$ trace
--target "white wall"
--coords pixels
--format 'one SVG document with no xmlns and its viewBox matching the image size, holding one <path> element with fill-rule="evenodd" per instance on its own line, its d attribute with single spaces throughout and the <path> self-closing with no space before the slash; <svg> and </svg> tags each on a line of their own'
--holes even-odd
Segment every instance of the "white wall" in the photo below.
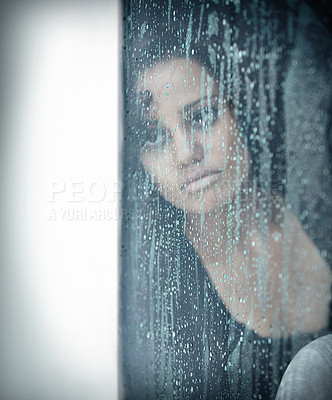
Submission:
<svg viewBox="0 0 332 400">
<path fill-rule="evenodd" d="M 120 7 L 116 1 L 30 1 L 10 3 L 4 8 L 1 55 L 1 188 L 0 213 L 1 217 L 0 366 L 0 399 L 5 400 L 48 399 L 75 400 L 104 400 L 117 398 L 117 325 L 118 191 L 118 176 L 119 50 Z"/>
</svg>

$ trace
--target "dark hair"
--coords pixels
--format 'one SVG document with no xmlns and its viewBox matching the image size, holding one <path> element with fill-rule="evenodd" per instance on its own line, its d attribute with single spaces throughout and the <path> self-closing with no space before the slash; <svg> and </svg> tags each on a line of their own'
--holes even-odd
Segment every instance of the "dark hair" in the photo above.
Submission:
<svg viewBox="0 0 332 400">
<path fill-rule="evenodd" d="M 136 87 L 141 71 L 170 58 L 192 58 L 207 68 L 217 80 L 227 102 L 231 104 L 244 141 L 251 153 L 252 166 L 251 170 L 259 188 L 268 195 L 273 191 L 283 195 L 285 178 L 283 98 L 283 82 L 287 61 L 287 56 L 290 45 L 286 27 L 286 13 L 278 3 L 262 1 L 237 3 L 224 1 L 217 5 L 211 1 L 172 1 L 170 8 L 168 3 L 146 1 L 128 3 L 129 10 L 126 19 L 126 39 L 124 76 L 126 89 L 126 125 L 125 142 L 126 175 L 125 182 L 131 188 L 123 194 L 127 199 L 130 193 L 137 193 L 136 198 L 147 200 L 157 196 L 151 178 L 146 175 L 139 161 L 137 126 L 140 113 L 136 96 Z M 163 200 L 158 200 L 158 204 L 163 204 Z"/>
</svg>

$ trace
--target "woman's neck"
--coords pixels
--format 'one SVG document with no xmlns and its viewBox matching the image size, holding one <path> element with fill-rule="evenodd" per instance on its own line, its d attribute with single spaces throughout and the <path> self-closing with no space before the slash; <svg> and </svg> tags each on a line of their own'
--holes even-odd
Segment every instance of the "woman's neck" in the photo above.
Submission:
<svg viewBox="0 0 332 400">
<path fill-rule="evenodd" d="M 239 251 L 243 250 L 254 240 L 258 236 L 257 224 L 253 217 L 254 207 L 252 202 L 241 203 L 235 204 L 234 201 L 223 205 L 216 210 L 202 214 L 191 214 L 187 213 L 185 216 L 184 231 L 186 235 L 192 243 L 203 263 L 206 267 L 215 263 L 221 263 L 224 265 L 234 259 Z"/>
<path fill-rule="evenodd" d="M 259 230 L 259 216 L 254 201 L 239 204 L 238 209 L 233 205 L 221 208 L 212 213 L 201 215 L 186 215 L 184 229 L 186 235 L 191 241 L 220 297 L 232 316 L 262 336 L 272 336 L 277 337 L 318 331 L 326 326 L 330 299 L 330 289 L 332 276 L 329 267 L 306 234 L 298 220 L 284 207 L 280 207 L 282 198 L 276 200 L 269 220 L 264 221 L 265 235 Z M 299 248 L 307 253 L 301 260 Z M 321 293 L 320 301 L 314 299 L 315 293 Z M 287 249 L 287 256 L 285 259 L 285 249 Z"/>
</svg>

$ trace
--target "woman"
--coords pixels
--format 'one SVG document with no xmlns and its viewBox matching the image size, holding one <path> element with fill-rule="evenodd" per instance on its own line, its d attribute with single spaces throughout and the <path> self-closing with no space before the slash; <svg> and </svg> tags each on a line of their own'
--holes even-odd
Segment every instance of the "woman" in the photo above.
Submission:
<svg viewBox="0 0 332 400">
<path fill-rule="evenodd" d="M 328 330 L 331 276 L 327 262 L 292 211 L 287 199 L 287 178 L 284 103 L 285 67 L 294 38 L 284 28 L 292 25 L 286 13 L 263 2 L 258 5 L 199 3 L 192 5 L 176 4 L 163 11 L 158 4 L 133 4 L 130 13 L 131 39 L 127 55 L 128 131 L 125 200 L 132 206 L 133 192 L 141 202 L 134 217 L 123 223 L 122 325 L 124 386 L 127 398 L 274 398 L 282 374 L 293 354 L 306 343 Z"/>
</svg>

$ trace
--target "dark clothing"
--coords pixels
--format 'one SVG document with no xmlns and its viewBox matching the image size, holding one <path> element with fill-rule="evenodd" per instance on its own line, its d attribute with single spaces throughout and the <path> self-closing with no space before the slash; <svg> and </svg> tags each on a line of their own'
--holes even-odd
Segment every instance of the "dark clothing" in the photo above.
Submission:
<svg viewBox="0 0 332 400">
<path fill-rule="evenodd" d="M 282 376 L 292 357 L 299 349 L 312 340 L 326 332 L 284 339 L 262 338 L 234 319 L 227 310 L 189 241 L 179 229 L 174 229 L 167 237 L 167 243 L 159 243 L 151 261 L 151 265 L 139 274 L 140 290 L 132 297 L 128 292 L 122 310 L 121 339 L 122 337 L 124 391 L 126 399 L 274 399 Z M 127 291 L 124 285 L 123 294 Z M 149 279 L 151 273 L 153 278 Z"/>
</svg>

